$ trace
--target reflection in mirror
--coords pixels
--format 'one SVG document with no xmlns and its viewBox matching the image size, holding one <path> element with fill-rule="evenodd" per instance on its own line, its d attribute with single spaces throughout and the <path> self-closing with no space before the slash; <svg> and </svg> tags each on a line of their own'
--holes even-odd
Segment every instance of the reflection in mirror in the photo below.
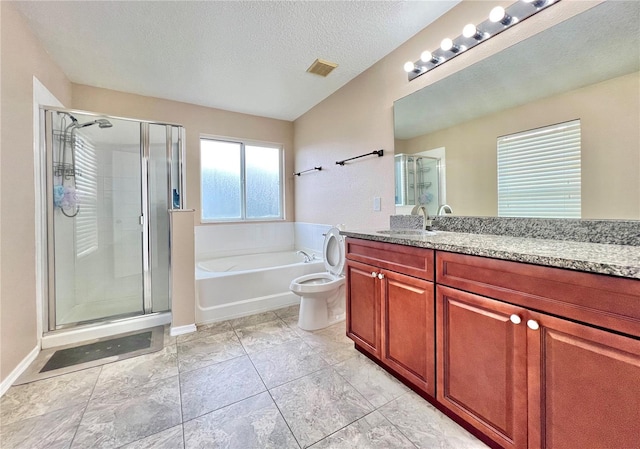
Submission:
<svg viewBox="0 0 640 449">
<path fill-rule="evenodd" d="M 448 202 L 457 215 L 498 216 L 498 197 L 497 144 L 499 138 L 579 119 L 581 124 L 581 201 L 580 218 L 640 219 L 640 5 L 638 1 L 606 1 L 592 8 L 423 89 L 397 101 L 394 106 L 395 132 L 395 152 L 410 155 L 446 146 L 447 162 L 441 173 Z M 407 213 L 398 206 L 398 213 Z"/>
<path fill-rule="evenodd" d="M 416 205 L 424 205 L 429 216 L 435 216 L 440 205 L 444 204 L 446 200 L 446 194 L 441 187 L 442 183 L 441 173 L 444 168 L 444 148 L 412 154 L 398 154 L 394 155 L 395 171 L 395 200 L 397 209 L 407 205 L 405 212 L 409 211 Z"/>
</svg>

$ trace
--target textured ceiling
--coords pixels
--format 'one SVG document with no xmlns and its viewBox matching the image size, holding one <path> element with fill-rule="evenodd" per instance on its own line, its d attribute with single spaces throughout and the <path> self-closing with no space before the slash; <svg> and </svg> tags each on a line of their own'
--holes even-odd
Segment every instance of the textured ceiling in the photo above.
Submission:
<svg viewBox="0 0 640 449">
<path fill-rule="evenodd" d="M 417 92 L 399 100 L 394 104 L 395 135 L 396 139 L 408 139 L 450 127 L 489 114 L 640 70 L 640 2 L 636 0 L 626 1 L 615 0 L 602 3 L 580 14 L 523 41 Z"/>
<path fill-rule="evenodd" d="M 459 0 L 445 1 L 82 1 L 23 1 L 16 4 L 48 51 L 72 82 L 274 118 L 294 120 L 386 55 L 455 5 Z M 325 78 L 305 72 L 316 57 L 337 63 L 339 67 Z"/>
</svg>

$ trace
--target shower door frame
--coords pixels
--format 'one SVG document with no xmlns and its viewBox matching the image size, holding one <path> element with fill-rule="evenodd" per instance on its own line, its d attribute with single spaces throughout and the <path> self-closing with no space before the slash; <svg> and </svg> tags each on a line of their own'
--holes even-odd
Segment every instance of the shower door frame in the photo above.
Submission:
<svg viewBox="0 0 640 449">
<path fill-rule="evenodd" d="M 152 272 L 150 263 L 151 257 L 151 224 L 149 219 L 151 215 L 149 196 L 149 160 L 150 150 L 149 129 L 150 125 L 158 125 L 166 127 L 167 200 L 167 204 L 173 207 L 173 186 L 177 185 L 180 190 L 179 209 L 184 209 L 186 196 L 185 155 L 185 129 L 181 124 L 142 120 L 80 110 L 45 106 L 40 106 L 40 127 L 43 157 L 46 168 L 42 185 L 45 186 L 46 208 L 46 273 L 47 281 L 45 299 L 42 304 L 43 314 L 44 334 L 52 334 L 78 328 L 118 322 L 167 312 L 171 310 L 172 301 L 171 292 L 171 276 L 169 276 L 168 311 L 153 312 L 153 300 L 151 296 Z M 126 314 L 58 325 L 56 319 L 55 259 L 53 189 L 53 132 L 51 118 L 48 112 L 57 112 L 82 115 L 92 117 L 135 122 L 140 125 L 140 144 L 141 206 L 140 222 L 142 226 L 142 313 Z M 173 127 L 178 131 L 178 180 L 174 184 L 172 165 L 173 167 Z M 169 250 L 168 261 L 169 275 L 173 270 Z M 167 246 L 171 247 L 171 229 L 169 225 Z"/>
</svg>

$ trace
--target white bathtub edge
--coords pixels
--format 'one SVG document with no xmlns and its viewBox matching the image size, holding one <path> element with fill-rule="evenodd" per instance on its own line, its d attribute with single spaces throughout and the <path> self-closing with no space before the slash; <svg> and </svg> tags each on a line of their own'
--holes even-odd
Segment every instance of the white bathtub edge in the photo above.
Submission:
<svg viewBox="0 0 640 449">
<path fill-rule="evenodd" d="M 300 298 L 296 295 L 290 292 L 287 292 L 278 294 L 266 296 L 215 306 L 204 308 L 196 307 L 196 324 L 208 324 L 242 317 L 274 310 L 290 306 L 299 304 Z"/>
<path fill-rule="evenodd" d="M 170 330 L 170 336 L 177 336 L 192 333 L 197 331 L 197 328 L 195 324 L 196 323 L 192 324 L 180 326 L 171 327 Z"/>
</svg>

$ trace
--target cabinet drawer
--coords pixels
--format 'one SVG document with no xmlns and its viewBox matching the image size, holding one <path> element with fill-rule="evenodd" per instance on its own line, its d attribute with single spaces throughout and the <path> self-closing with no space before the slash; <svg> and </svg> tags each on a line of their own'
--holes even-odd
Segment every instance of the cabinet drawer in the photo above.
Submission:
<svg viewBox="0 0 640 449">
<path fill-rule="evenodd" d="M 434 280 L 434 251 L 429 249 L 420 248 L 351 238 L 346 238 L 346 257 L 351 260 L 362 262 L 393 271 L 426 280 Z"/>
<path fill-rule="evenodd" d="M 638 337 L 640 333 L 640 281 L 636 280 L 494 259 L 438 251 L 436 259 L 436 277 L 437 283 L 505 301 L 510 303 L 617 331 Z"/>
</svg>

